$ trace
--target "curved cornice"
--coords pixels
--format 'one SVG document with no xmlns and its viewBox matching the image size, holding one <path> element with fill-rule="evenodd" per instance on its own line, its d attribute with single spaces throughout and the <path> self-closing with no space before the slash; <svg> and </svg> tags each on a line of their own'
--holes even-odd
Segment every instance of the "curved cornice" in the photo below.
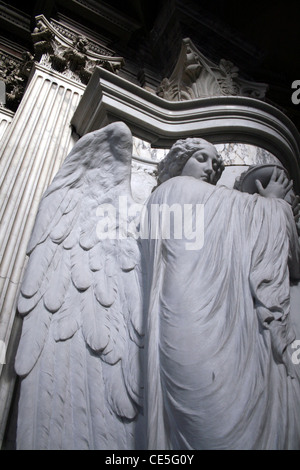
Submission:
<svg viewBox="0 0 300 470">
<path fill-rule="evenodd" d="M 295 189 L 299 192 L 300 188 L 299 154 L 300 148 L 300 136 L 295 126 L 283 113 L 276 108 L 264 102 L 252 98 L 235 96 L 220 96 L 187 101 L 173 102 L 161 98 L 131 83 L 124 79 L 101 68 L 97 68 L 88 84 L 81 101 L 72 119 L 72 124 L 80 136 L 116 120 L 122 120 L 129 126 L 135 136 L 148 141 L 155 147 L 170 147 L 177 139 L 192 136 L 199 136 L 215 144 L 233 142 L 246 143 L 262 147 L 274 154 L 285 166 L 293 177 Z"/>
</svg>

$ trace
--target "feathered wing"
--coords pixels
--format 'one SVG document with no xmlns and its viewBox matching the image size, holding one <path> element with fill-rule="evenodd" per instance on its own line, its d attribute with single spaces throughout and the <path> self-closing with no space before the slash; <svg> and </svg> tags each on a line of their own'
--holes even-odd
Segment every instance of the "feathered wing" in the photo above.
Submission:
<svg viewBox="0 0 300 470">
<path fill-rule="evenodd" d="M 141 418 L 142 385 L 140 375 L 140 354 L 142 346 L 142 303 L 140 289 L 140 270 L 138 241 L 133 237 L 129 237 L 124 226 L 120 227 L 119 222 L 125 216 L 119 217 L 119 198 L 128 205 L 132 204 L 130 185 L 132 138 L 130 131 L 124 123 L 114 123 L 98 131 L 90 133 L 78 141 L 42 199 L 28 248 L 29 259 L 19 298 L 18 309 L 24 318 L 23 329 L 16 360 L 16 371 L 22 378 L 17 437 L 18 449 L 132 449 L 142 446 L 142 435 L 137 436 L 136 427 Z M 109 232 L 103 234 L 104 221 Z"/>
</svg>

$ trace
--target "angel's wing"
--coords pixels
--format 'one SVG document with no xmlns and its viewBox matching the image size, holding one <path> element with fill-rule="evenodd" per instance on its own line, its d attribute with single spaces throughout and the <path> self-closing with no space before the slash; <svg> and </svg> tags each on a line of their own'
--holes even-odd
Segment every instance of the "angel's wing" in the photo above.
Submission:
<svg viewBox="0 0 300 470">
<path fill-rule="evenodd" d="M 120 233 L 118 204 L 120 196 L 131 205 L 130 177 L 131 171 L 132 137 L 127 125 L 118 122 L 84 136 L 76 144 L 42 199 L 28 248 L 29 259 L 22 285 L 18 305 L 19 313 L 24 316 L 23 329 L 16 360 L 16 371 L 22 377 L 17 436 L 18 449 L 130 449 L 142 446 L 141 433 L 136 431 L 141 415 L 140 351 L 142 346 L 142 324 L 138 240 L 128 236 L 117 237 Z M 104 221 L 101 207 L 114 209 L 106 235 L 99 233 L 99 223 Z"/>
</svg>

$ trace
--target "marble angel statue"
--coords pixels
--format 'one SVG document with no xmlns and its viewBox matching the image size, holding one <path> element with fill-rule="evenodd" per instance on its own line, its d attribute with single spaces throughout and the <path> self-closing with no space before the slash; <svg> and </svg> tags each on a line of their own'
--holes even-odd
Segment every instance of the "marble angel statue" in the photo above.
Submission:
<svg viewBox="0 0 300 470">
<path fill-rule="evenodd" d="M 86 135 L 77 142 L 42 198 L 28 247 L 29 260 L 22 285 L 18 305 L 19 312 L 24 317 L 22 334 L 16 360 L 16 371 L 22 377 L 17 432 L 17 449 L 133 449 L 142 446 L 142 433 L 138 431 L 142 394 L 140 375 L 139 353 L 142 346 L 142 324 L 139 273 L 139 252 L 136 240 L 126 233 L 120 233 L 118 199 L 125 196 L 128 205 L 133 203 L 130 186 L 132 147 L 132 136 L 126 124 L 117 123 Z M 106 214 L 99 214 L 99 207 L 116 207 L 115 218 L 107 229 L 116 236 L 100 237 L 98 225 Z"/>
<path fill-rule="evenodd" d="M 147 365 L 145 389 L 147 393 L 148 433 L 148 447 L 152 449 L 300 449 L 300 366 L 292 363 L 293 341 L 300 338 L 300 328 L 296 330 L 291 314 L 299 317 L 299 305 L 291 310 L 290 279 L 299 279 L 299 244 L 293 209 L 284 199 L 290 195 L 292 184 L 281 170 L 275 169 L 264 187 L 257 172 L 253 172 L 255 189 L 253 195 L 216 184 L 222 173 L 223 165 L 215 147 L 202 139 L 191 138 L 177 141 L 159 167 L 160 184 L 147 201 L 147 210 L 142 226 L 146 232 L 164 234 L 167 212 L 162 211 L 151 216 L 151 206 L 174 207 L 174 213 L 182 215 L 183 236 L 178 236 L 178 223 L 174 222 L 169 236 L 146 237 L 141 241 L 146 269 L 146 281 L 147 299 L 145 303 L 146 327 L 145 345 Z M 191 249 L 192 233 L 195 239 L 201 229 L 204 235 L 203 242 Z M 205 208 L 200 226 L 197 220 L 197 206 Z"/>
<path fill-rule="evenodd" d="M 216 185 L 224 168 L 215 147 L 202 139 L 194 138 L 177 141 L 159 167 L 159 184 L 146 201 L 140 219 L 130 219 L 128 211 L 119 209 L 119 198 L 125 196 L 128 206 L 133 204 L 130 187 L 132 135 L 124 123 L 115 123 L 82 137 L 76 144 L 42 199 L 28 248 L 29 259 L 17 307 L 25 319 L 15 369 L 22 378 L 17 441 L 20 449 L 300 449 L 300 372 L 291 359 L 293 341 L 300 333 L 291 316 L 298 313 L 291 306 L 291 281 L 300 279 L 298 234 L 294 218 L 296 209 L 285 200 L 291 192 L 291 183 L 282 171 L 275 169 L 268 183 L 263 183 L 257 172 L 256 194 Z M 103 214 L 98 207 L 115 207 L 108 230 L 114 236 L 102 237 L 97 227 Z M 124 217 L 129 224 L 120 224 Z"/>
</svg>

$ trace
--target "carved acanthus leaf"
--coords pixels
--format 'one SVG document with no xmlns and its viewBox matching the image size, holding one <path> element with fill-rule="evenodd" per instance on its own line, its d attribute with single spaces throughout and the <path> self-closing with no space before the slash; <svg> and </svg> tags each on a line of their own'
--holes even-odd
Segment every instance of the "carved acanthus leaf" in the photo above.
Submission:
<svg viewBox="0 0 300 470">
<path fill-rule="evenodd" d="M 172 101 L 178 101 L 209 97 L 214 96 L 246 96 L 264 100 L 267 88 L 267 84 L 247 81 L 241 78 L 238 73 L 239 70 L 232 62 L 222 59 L 218 65 L 205 57 L 195 46 L 189 38 L 183 40 L 180 55 L 174 70 L 170 78 L 164 78 L 161 83 L 156 93 L 165 99 Z"/>
</svg>

